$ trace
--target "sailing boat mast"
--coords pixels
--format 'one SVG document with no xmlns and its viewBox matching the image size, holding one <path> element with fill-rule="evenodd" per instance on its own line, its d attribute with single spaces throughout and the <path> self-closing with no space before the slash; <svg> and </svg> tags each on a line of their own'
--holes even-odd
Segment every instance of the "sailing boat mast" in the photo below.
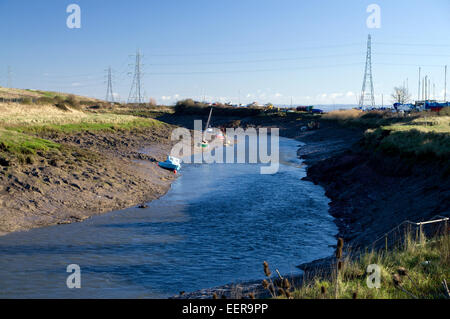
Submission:
<svg viewBox="0 0 450 319">
<path fill-rule="evenodd" d="M 205 131 L 208 129 L 212 113 L 212 107 L 211 107 L 208 119 L 206 124 Z"/>
</svg>

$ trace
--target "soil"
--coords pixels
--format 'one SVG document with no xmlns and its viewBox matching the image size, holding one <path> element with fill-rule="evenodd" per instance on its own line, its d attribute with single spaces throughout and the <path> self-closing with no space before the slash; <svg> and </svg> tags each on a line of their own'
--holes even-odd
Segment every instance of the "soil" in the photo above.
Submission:
<svg viewBox="0 0 450 319">
<path fill-rule="evenodd" d="M 0 236 L 15 231 L 24 231 L 32 228 L 80 221 L 97 214 L 141 204 L 157 198 L 165 193 L 176 176 L 172 172 L 157 167 L 157 161 L 164 160 L 171 147 L 168 137 L 170 133 L 170 125 L 138 132 L 132 131 L 80 133 L 74 135 L 60 134 L 45 137 L 63 145 L 61 152 L 54 154 L 38 153 L 32 163 L 18 165 L 11 163 L 7 166 L 0 166 Z M 145 154 L 140 151 L 145 147 Z"/>
</svg>

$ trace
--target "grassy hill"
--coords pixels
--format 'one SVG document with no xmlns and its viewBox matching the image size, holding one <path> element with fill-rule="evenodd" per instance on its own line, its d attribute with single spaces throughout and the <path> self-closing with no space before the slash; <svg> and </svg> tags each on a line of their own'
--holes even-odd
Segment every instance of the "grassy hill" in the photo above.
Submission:
<svg viewBox="0 0 450 319">
<path fill-rule="evenodd" d="M 150 118 L 146 118 L 125 114 L 116 114 L 112 112 L 99 112 L 98 109 L 110 107 L 109 103 L 91 98 L 67 94 L 44 91 L 0 88 L 0 99 L 20 99 L 15 102 L 0 100 L 0 158 L 5 162 L 10 162 L 16 160 L 21 163 L 25 162 L 39 151 L 45 152 L 59 149 L 60 145 L 46 139 L 49 133 L 55 133 L 74 134 L 78 132 L 128 130 L 138 130 L 162 124 L 158 121 Z"/>
<path fill-rule="evenodd" d="M 73 94 L 59 92 L 36 90 L 30 89 L 26 89 L 8 88 L 0 87 L 0 98 L 7 99 L 24 99 L 29 98 L 33 99 L 46 98 L 52 99 L 58 97 L 62 97 L 60 98 L 65 99 Z M 73 95 L 82 101 L 91 102 L 100 102 L 100 100 L 93 98 L 81 96 Z"/>
</svg>

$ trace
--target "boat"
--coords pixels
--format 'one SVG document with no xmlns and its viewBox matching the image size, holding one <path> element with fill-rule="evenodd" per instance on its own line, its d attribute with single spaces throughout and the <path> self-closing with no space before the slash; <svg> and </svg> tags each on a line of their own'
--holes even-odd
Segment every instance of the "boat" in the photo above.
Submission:
<svg viewBox="0 0 450 319">
<path fill-rule="evenodd" d="M 215 137 L 220 140 L 224 140 L 225 138 L 222 132 L 218 132 L 220 133 L 217 133 Z"/>
<path fill-rule="evenodd" d="M 158 165 L 163 168 L 174 171 L 174 172 L 178 171 L 181 167 L 181 163 L 180 159 L 177 158 L 172 156 L 168 156 L 165 162 L 159 162 Z"/>
<path fill-rule="evenodd" d="M 211 107 L 207 122 L 205 127 L 205 131 L 209 133 L 211 133 L 213 132 L 212 128 L 209 127 L 209 125 L 212 113 L 212 107 Z M 201 143 L 201 147 L 204 148 L 208 147 L 209 144 L 208 143 L 204 138 Z"/>
</svg>

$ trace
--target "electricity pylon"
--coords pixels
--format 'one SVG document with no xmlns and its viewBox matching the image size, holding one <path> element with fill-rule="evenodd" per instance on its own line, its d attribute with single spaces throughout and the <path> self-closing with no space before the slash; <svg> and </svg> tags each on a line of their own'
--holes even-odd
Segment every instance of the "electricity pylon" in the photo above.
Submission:
<svg viewBox="0 0 450 319">
<path fill-rule="evenodd" d="M 367 47 L 366 62 L 362 88 L 361 93 L 359 104 L 359 107 L 362 108 L 365 106 L 367 100 L 369 100 L 371 107 L 375 107 L 374 91 L 373 84 L 372 70 L 371 51 L 371 35 L 369 34 L 368 36 Z M 367 82 L 369 82 L 369 88 L 370 92 L 366 92 L 367 88 L 366 87 Z"/>
<path fill-rule="evenodd" d="M 141 67 L 142 69 L 141 59 L 142 57 L 139 50 L 137 50 L 135 58 L 135 68 L 132 85 L 130 91 L 127 103 L 143 103 L 143 97 L 141 93 L 141 78 L 142 74 Z"/>
<path fill-rule="evenodd" d="M 106 96 L 105 100 L 109 102 L 110 102 L 114 103 L 114 99 L 112 85 L 112 74 L 111 67 L 109 67 L 107 71 L 108 71 L 107 89 Z"/>
</svg>

